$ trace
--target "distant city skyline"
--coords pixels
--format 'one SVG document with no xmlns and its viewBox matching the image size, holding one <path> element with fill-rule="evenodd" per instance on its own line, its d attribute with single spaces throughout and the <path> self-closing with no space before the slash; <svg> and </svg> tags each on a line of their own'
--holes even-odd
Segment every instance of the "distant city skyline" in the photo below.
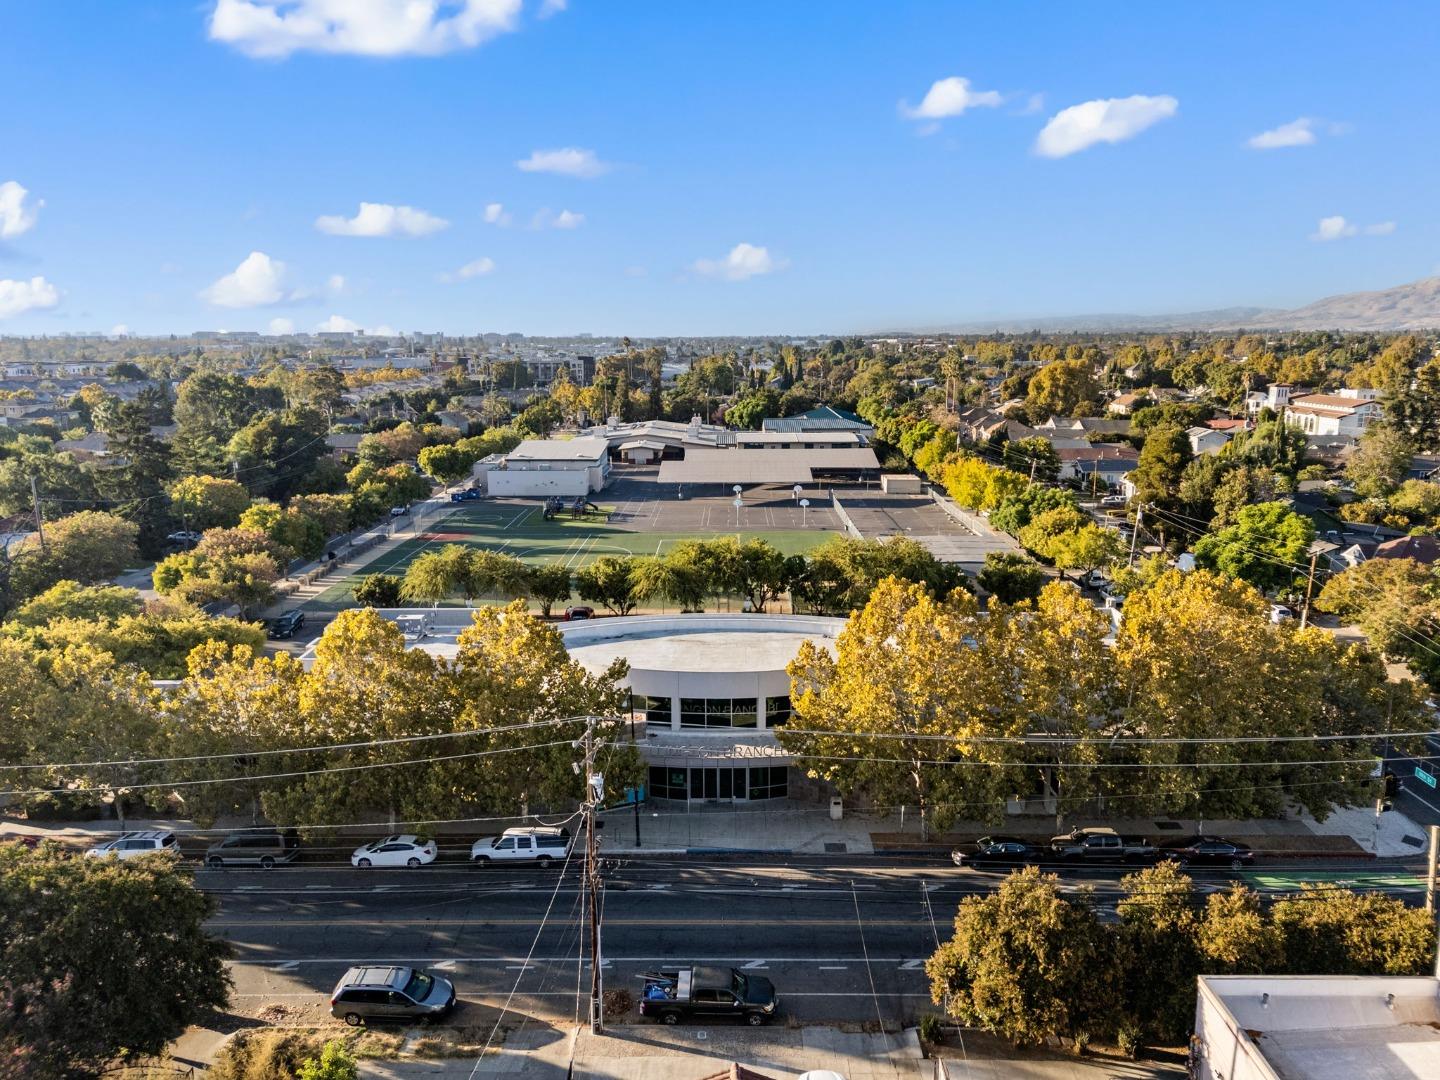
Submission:
<svg viewBox="0 0 1440 1080">
<path fill-rule="evenodd" d="M 0 36 L 0 85 L 12 107 L 0 113 L 0 335 L 111 332 L 162 335 L 217 329 L 278 333 L 347 330 L 616 337 L 845 334 L 1105 312 L 1156 314 L 1245 306 L 1291 309 L 1332 294 L 1387 287 L 1440 273 L 1434 188 L 1440 157 L 1430 119 L 1440 12 L 1426 5 L 1326 3 L 1105 12 L 1039 3 L 983 3 L 620 5 L 587 0 L 378 0 L 362 7 L 311 0 L 207 0 L 206 4 L 14 1 Z"/>
</svg>

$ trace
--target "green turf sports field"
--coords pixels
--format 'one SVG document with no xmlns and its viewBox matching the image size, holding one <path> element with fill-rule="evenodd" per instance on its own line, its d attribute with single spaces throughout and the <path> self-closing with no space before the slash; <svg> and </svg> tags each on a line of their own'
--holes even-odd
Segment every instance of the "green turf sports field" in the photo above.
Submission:
<svg viewBox="0 0 1440 1080">
<path fill-rule="evenodd" d="M 306 604 L 307 608 L 337 610 L 353 605 L 352 589 L 361 577 L 375 573 L 402 575 L 411 561 L 422 552 L 453 543 L 499 551 L 534 563 L 557 562 L 575 570 L 604 555 L 650 556 L 663 553 L 678 542 L 724 535 L 763 539 L 787 555 L 802 554 L 835 534 L 824 529 L 710 531 L 638 531 L 607 523 L 605 516 L 594 516 L 574 521 L 567 515 L 545 522 L 539 504 L 481 503 L 463 504 L 447 515 L 443 512 L 421 526 L 420 535 L 376 556 L 353 575 L 338 579 Z M 608 514 L 614 507 L 602 504 L 600 508 Z"/>
</svg>

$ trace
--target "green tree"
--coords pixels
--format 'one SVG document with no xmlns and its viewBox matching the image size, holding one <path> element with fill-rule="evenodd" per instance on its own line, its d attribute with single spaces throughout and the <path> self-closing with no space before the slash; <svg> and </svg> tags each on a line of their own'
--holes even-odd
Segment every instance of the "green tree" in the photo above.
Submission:
<svg viewBox="0 0 1440 1080">
<path fill-rule="evenodd" d="M 1026 412 L 1033 418 L 1056 416 L 1065 417 L 1094 415 L 1098 410 L 1101 390 L 1089 364 L 1082 360 L 1055 362 L 1040 368 L 1029 381 L 1026 397 Z"/>
<path fill-rule="evenodd" d="M 314 465 L 327 451 L 324 436 L 329 428 L 323 416 L 315 410 L 303 408 L 262 414 L 234 433 L 227 445 L 227 460 L 252 491 L 280 501 L 302 489 Z"/>
<path fill-rule="evenodd" d="M 13 558 L 12 588 L 16 596 L 22 598 L 37 595 L 61 580 L 71 580 L 86 584 L 107 581 L 140 561 L 136 545 L 139 529 L 134 524 L 112 514 L 96 511 L 81 511 L 45 524 L 45 545 L 34 535 L 27 538 Z"/>
<path fill-rule="evenodd" d="M 1060 534 L 1051 545 L 1052 559 L 1060 570 L 1076 569 L 1084 573 L 1111 566 L 1123 558 L 1124 548 L 1121 538 L 1116 531 L 1093 524 L 1086 524 L 1080 529 Z"/>
<path fill-rule="evenodd" d="M 1128 476 L 1135 490 L 1134 499 L 1141 504 L 1153 504 L 1164 510 L 1175 511 L 1183 508 L 1180 487 L 1186 467 L 1193 457 L 1188 437 L 1182 429 L 1175 426 L 1163 425 L 1150 431 L 1141 449 L 1136 467 Z"/>
<path fill-rule="evenodd" d="M 979 585 L 1004 603 L 1013 604 L 1038 597 L 1045 582 L 1044 568 L 1031 559 L 1019 553 L 994 551 L 986 554 L 983 568 L 977 578 Z"/>
<path fill-rule="evenodd" d="M 1387 421 L 1412 440 L 1419 451 L 1430 453 L 1440 451 L 1440 360 L 1432 359 L 1416 369 L 1411 380 L 1407 366 L 1385 403 Z"/>
<path fill-rule="evenodd" d="M 1121 878 L 1123 897 L 1117 905 L 1119 929 L 1116 951 L 1121 972 L 1126 1012 L 1144 1033 L 1168 1046 L 1183 1043 L 1193 1028 L 1195 1009 L 1195 978 L 1203 970 L 1199 923 L 1192 880 L 1177 869 L 1175 862 L 1167 861 Z"/>
<path fill-rule="evenodd" d="M 940 563 L 928 549 L 912 538 L 896 536 L 869 540 L 836 535 L 811 550 L 804 569 L 792 586 L 796 598 L 818 612 L 834 615 L 845 615 L 864 606 L 882 581 L 891 578 L 924 586 L 936 597 L 943 598 L 954 589 L 965 585 L 964 573 L 953 565 Z"/>
<path fill-rule="evenodd" d="M 1090 518 L 1081 511 L 1067 507 L 1045 511 L 1035 516 L 1028 525 L 1021 529 L 1018 539 L 1025 548 L 1042 558 L 1053 562 L 1059 557 L 1069 537 L 1092 525 Z"/>
<path fill-rule="evenodd" d="M 1112 1028 L 1119 1001 L 1116 962 L 1110 938 L 1095 915 L 1088 887 L 1071 900 L 1061 896 L 1058 877 L 1031 866 L 1006 878 L 992 894 L 964 898 L 955 917 L 955 932 L 926 963 L 933 1001 L 966 1025 L 978 1027 L 1020 1044 L 1039 1045 L 1052 1035 L 1078 1042 L 1105 1035 Z"/>
<path fill-rule="evenodd" d="M 1401 899 L 1373 892 L 1362 893 L 1303 883 L 1298 898 L 1278 900 L 1271 909 L 1271 918 L 1281 938 L 1287 971 L 1292 974 L 1359 975 L 1417 975 L 1431 972 L 1436 947 L 1434 918 L 1429 912 L 1407 906 Z"/>
<path fill-rule="evenodd" d="M 779 415 L 779 394 L 768 387 L 753 391 L 741 398 L 725 412 L 726 423 L 742 430 L 758 430 L 765 418 Z"/>
<path fill-rule="evenodd" d="M 241 516 L 251 504 L 249 494 L 243 485 L 233 480 L 204 475 L 188 475 L 174 482 L 169 489 L 172 513 L 189 529 L 201 531 L 214 527 L 229 528 L 238 524 Z"/>
<path fill-rule="evenodd" d="M 1386 424 L 1371 425 L 1361 438 L 1345 464 L 1345 476 L 1362 498 L 1383 497 L 1396 490 L 1407 475 L 1413 453 L 1412 443 L 1401 430 Z"/>
<path fill-rule="evenodd" d="M 225 943 L 204 933 L 204 923 L 216 912 L 216 901 L 195 889 L 187 872 L 161 853 L 125 862 L 71 858 L 57 845 L 47 843 L 35 851 L 16 844 L 0 845 L 0 1056 L 14 1076 L 97 1077 L 118 1061 L 130 1062 L 160 1053 L 190 1025 L 227 1004 L 230 980 L 223 963 L 231 952 Z"/>
<path fill-rule="evenodd" d="M 437 606 L 459 588 L 460 580 L 466 569 L 466 547 L 452 544 L 435 551 L 421 552 L 406 567 L 400 592 L 403 599 L 410 602 L 429 603 Z"/>
<path fill-rule="evenodd" d="M 353 595 L 356 603 L 366 607 L 391 608 L 400 606 L 403 579 L 394 575 L 376 573 L 365 576 L 353 590 Z"/>
<path fill-rule="evenodd" d="M 258 529 L 210 529 L 192 551 L 171 556 L 157 564 L 152 576 L 156 591 L 199 605 L 215 602 L 233 603 L 239 607 L 243 616 L 268 607 L 275 599 L 274 583 L 283 576 L 291 554 Z"/>
<path fill-rule="evenodd" d="M 1257 892 L 1237 883 L 1224 892 L 1213 894 L 1207 898 L 1198 940 L 1205 970 L 1217 974 L 1255 974 L 1278 973 L 1283 969 L 1284 946 L 1277 928 L 1265 915 Z"/>
<path fill-rule="evenodd" d="M 1079 510 L 1079 504 L 1074 493 L 1038 484 L 1027 486 L 1017 493 L 1001 500 L 991 513 L 990 522 L 992 526 L 1014 537 L 1037 516 L 1049 510 L 1065 508 Z"/>
<path fill-rule="evenodd" d="M 634 586 L 637 597 L 646 600 L 658 600 L 678 606 L 682 611 L 699 610 L 710 590 L 710 583 L 705 575 L 703 563 L 692 557 L 682 544 L 665 555 L 639 559 L 634 570 Z"/>
<path fill-rule="evenodd" d="M 1314 527 L 1310 519 L 1292 511 L 1287 503 L 1278 501 L 1244 507 L 1236 513 L 1234 524 L 1200 538 L 1193 547 L 1197 565 L 1239 578 L 1263 590 L 1281 587 L 1291 582 L 1303 571 L 1309 546 L 1314 539 Z"/>
<path fill-rule="evenodd" d="M 1421 662 L 1437 645 L 1435 640 L 1440 631 L 1440 573 L 1409 558 L 1396 559 L 1372 559 L 1346 570 L 1327 581 L 1316 600 L 1316 607 L 1357 623 L 1372 644 L 1389 658 L 1398 660 L 1412 658 Z"/>
<path fill-rule="evenodd" d="M 575 586 L 581 598 L 598 603 L 617 616 L 628 615 L 637 605 L 640 599 L 636 590 L 636 573 L 638 560 L 629 556 L 607 556 L 598 558 L 574 573 Z"/>
<path fill-rule="evenodd" d="M 530 566 L 527 572 L 526 594 L 538 603 L 543 617 L 550 618 L 554 604 L 568 602 L 572 589 L 571 574 L 568 567 L 555 563 L 545 563 Z"/>
<path fill-rule="evenodd" d="M 11 614 L 7 625 L 11 627 L 41 627 L 60 619 L 72 619 L 114 621 L 123 616 L 139 613 L 143 605 L 138 590 L 114 586 L 83 586 L 72 580 L 63 580 L 28 601 Z"/>
</svg>

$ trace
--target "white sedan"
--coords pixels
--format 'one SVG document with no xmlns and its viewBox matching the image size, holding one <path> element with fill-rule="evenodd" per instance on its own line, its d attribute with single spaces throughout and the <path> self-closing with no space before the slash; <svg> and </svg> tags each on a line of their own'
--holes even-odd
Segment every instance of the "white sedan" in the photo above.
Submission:
<svg viewBox="0 0 1440 1080">
<path fill-rule="evenodd" d="M 351 856 L 352 866 L 363 868 L 378 867 L 404 867 L 415 868 L 431 863 L 437 858 L 438 851 L 434 840 L 422 840 L 414 835 L 398 835 L 384 838 L 358 848 Z"/>
</svg>

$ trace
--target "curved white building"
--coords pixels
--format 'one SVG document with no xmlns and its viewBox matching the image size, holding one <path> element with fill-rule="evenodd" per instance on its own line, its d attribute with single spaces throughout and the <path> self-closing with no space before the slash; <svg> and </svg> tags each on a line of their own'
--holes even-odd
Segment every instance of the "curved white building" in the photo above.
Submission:
<svg viewBox="0 0 1440 1080">
<path fill-rule="evenodd" d="M 650 765 L 648 793 L 651 797 L 692 801 L 748 801 L 792 796 L 795 777 L 772 732 L 790 720 L 790 678 L 785 669 L 806 639 L 830 648 L 847 620 L 814 616 L 699 613 L 602 619 L 559 627 L 571 657 L 592 671 L 603 671 L 619 656 L 631 665 L 627 679 L 632 715 L 645 726 L 644 755 Z"/>
</svg>

